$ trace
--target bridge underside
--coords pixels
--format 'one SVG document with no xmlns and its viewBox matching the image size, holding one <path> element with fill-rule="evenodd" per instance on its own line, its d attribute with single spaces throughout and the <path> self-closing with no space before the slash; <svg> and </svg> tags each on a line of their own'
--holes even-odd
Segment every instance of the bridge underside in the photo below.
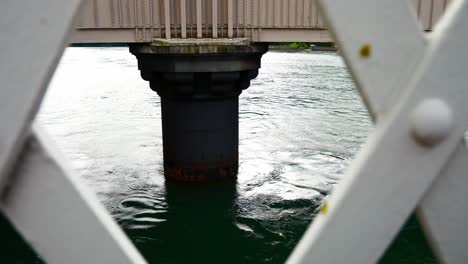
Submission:
<svg viewBox="0 0 468 264">
<path fill-rule="evenodd" d="M 328 32 L 326 24 L 320 12 L 315 0 L 166 0 L 88 0 L 82 11 L 76 29 L 71 39 L 71 43 L 79 44 L 104 43 L 145 43 L 157 38 L 173 39 L 209 38 L 218 39 L 246 38 L 253 42 L 333 42 Z M 422 30 L 431 31 L 449 4 L 450 0 L 407 0 L 414 8 L 415 14 L 414 19 L 419 18 Z"/>
<path fill-rule="evenodd" d="M 135 28 L 131 29 L 81 29 L 76 31 L 72 34 L 71 43 L 80 44 L 115 43 L 146 43 L 151 42 L 159 36 L 163 30 L 147 28 Z M 273 28 L 268 29 L 262 29 L 240 30 L 237 32 L 234 30 L 233 38 L 241 37 L 245 36 L 253 42 L 307 42 L 328 43 L 333 41 L 329 33 L 326 29 L 288 29 L 288 30 Z M 182 38 L 180 29 L 173 32 L 173 38 Z M 211 30 L 205 34 L 207 35 L 211 35 Z M 189 29 L 187 36 L 190 37 L 190 31 Z M 192 38 L 197 38 L 194 34 Z"/>
</svg>

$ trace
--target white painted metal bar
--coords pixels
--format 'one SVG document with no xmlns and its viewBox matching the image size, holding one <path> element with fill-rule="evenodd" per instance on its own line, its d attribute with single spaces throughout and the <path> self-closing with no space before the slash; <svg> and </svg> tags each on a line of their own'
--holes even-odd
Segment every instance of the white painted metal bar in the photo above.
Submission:
<svg viewBox="0 0 468 264">
<path fill-rule="evenodd" d="M 466 250 L 466 242 L 468 239 L 468 230 L 465 225 L 468 221 L 468 210 L 467 197 L 468 179 L 467 175 L 468 167 L 468 151 L 464 140 L 462 140 L 441 174 L 436 180 L 426 194 L 422 202 L 417 211 L 418 217 L 425 228 L 425 232 L 431 240 L 433 248 L 440 263 L 462 263 L 468 261 L 468 250 Z"/>
<path fill-rule="evenodd" d="M 427 43 L 420 29 L 419 24 L 407 0 L 384 0 L 380 1 L 364 0 L 351 1 L 331 0 L 319 2 L 323 16 L 333 18 L 333 31 L 336 41 L 340 43 L 340 48 L 345 55 L 344 58 L 371 115 L 380 118 L 394 105 L 400 94 L 402 86 L 409 80 L 423 56 Z M 369 51 L 369 56 L 364 59 L 360 52 L 361 49 Z M 353 15 L 353 23 L 349 23 L 349 16 Z"/>
<path fill-rule="evenodd" d="M 227 0 L 228 2 L 227 6 L 228 10 L 228 38 L 233 38 L 233 0 Z"/>
<path fill-rule="evenodd" d="M 218 8 L 217 4 L 218 0 L 212 0 L 212 36 L 213 38 L 217 38 L 218 36 L 218 31 L 217 33 L 218 27 Z"/>
<path fill-rule="evenodd" d="M 6 183 L 10 171 L 22 147 L 24 141 L 29 131 L 30 122 L 34 118 L 41 101 L 49 80 L 55 69 L 55 66 L 61 55 L 69 34 L 68 29 L 73 26 L 75 16 L 80 4 L 81 0 L 71 0 L 66 2 L 59 0 L 47 0 L 41 1 L 26 0 L 22 1 L 0 1 L 0 20 L 1 30 L 4 37 L 0 43 L 0 77 L 3 94 L 0 98 L 0 123 L 3 124 L 0 130 L 0 193 Z M 38 10 L 45 10 L 39 13 Z"/>
<path fill-rule="evenodd" d="M 468 198 L 466 190 L 468 187 L 468 177 L 466 177 L 468 169 L 468 151 L 464 138 L 459 143 L 454 154 L 441 172 L 440 176 L 436 180 L 426 194 L 418 209 L 419 218 L 425 227 L 425 231 L 431 239 L 432 244 L 440 263 L 464 263 L 468 258 L 468 252 L 466 249 L 466 242 L 468 239 L 468 231 L 465 226 L 468 221 L 468 205 L 466 202 Z M 455 70 L 459 67 L 458 71 L 466 71 L 466 67 L 459 63 L 468 58 L 466 53 L 459 52 L 461 57 L 458 61 L 453 59 L 456 55 L 457 49 L 456 45 L 462 45 L 468 40 L 466 27 L 468 27 L 468 19 L 464 18 L 468 15 L 468 3 L 464 1 L 453 2 L 450 7 L 451 11 L 447 13 L 448 18 L 444 18 L 441 25 L 437 27 L 435 34 L 447 34 L 458 41 L 447 42 L 437 44 L 440 49 L 444 48 L 444 45 L 449 45 L 445 48 L 452 50 L 452 59 L 446 57 L 447 72 L 451 72 Z M 447 23 L 456 19 L 456 15 L 459 17 L 463 16 L 464 20 L 458 21 L 458 25 L 452 26 Z M 466 95 L 465 91 L 459 94 L 460 98 L 457 102 L 461 108 L 463 104 L 463 99 Z M 468 122 L 466 115 L 467 109 L 459 117 L 463 119 L 465 127 Z M 450 30 L 457 26 L 453 33 Z M 438 59 L 434 57 L 434 62 Z"/>
<path fill-rule="evenodd" d="M 334 5 L 338 5 L 338 0 L 327 0 L 323 5 L 326 15 L 332 18 L 335 32 L 339 37 L 347 32 L 355 33 L 361 31 L 363 22 L 367 21 L 368 32 L 346 39 L 340 43 L 349 64 L 368 105 L 378 122 L 375 132 L 351 169 L 350 174 L 340 185 L 330 199 L 326 208 L 306 234 L 288 262 L 349 263 L 370 263 L 375 262 L 419 201 L 424 199 L 418 211 L 435 246 L 441 262 L 460 263 L 468 258 L 463 246 L 468 236 L 468 232 L 460 232 L 468 218 L 465 192 L 468 181 L 464 175 L 468 153 L 465 144 L 461 143 L 467 123 L 468 109 L 464 109 L 464 100 L 468 95 L 465 87 L 468 56 L 464 49 L 468 32 L 468 1 L 457 0 L 449 18 L 444 18 L 442 31 L 434 34 L 430 47 L 416 29 L 415 16 L 406 16 L 408 6 L 397 0 L 379 2 L 380 14 L 370 13 L 377 5 L 368 0 L 361 0 L 366 6 L 362 17 L 347 25 L 341 17 L 346 1 L 341 1 L 336 11 L 329 9 Z M 40 241 L 40 247 L 35 248 L 51 263 L 143 263 L 144 261 L 92 195 L 87 194 L 75 179 L 63 167 L 44 135 L 36 128 L 36 138 L 32 138 L 27 145 L 7 192 L 3 194 L 2 208 L 26 238 L 32 241 Z M 426 102 L 428 98 L 436 98 L 448 114 L 434 124 L 448 122 L 445 138 L 433 145 L 415 140 L 414 107 Z M 54 212 L 31 218 L 30 213 L 43 204 L 54 204 Z M 94 248 L 91 242 L 105 244 L 104 251 L 110 253 L 103 256 L 88 252 Z M 83 224 L 91 226 L 89 236 L 68 227 Z M 62 242 L 65 237 L 74 237 L 72 248 L 63 249 Z M 201 22 L 201 10 L 197 2 L 197 37 Z M 383 39 L 373 31 L 376 26 L 388 25 L 378 29 L 387 33 Z M 170 39 L 170 16 L 166 16 L 166 38 L 168 33 Z M 431 114 L 444 112 L 429 108 L 429 121 L 424 119 L 423 125 L 431 120 Z M 53 232 L 42 227 L 51 223 L 50 217 L 54 217 Z M 388 19 L 390 15 L 398 19 L 397 23 L 389 25 Z M 65 209 L 76 204 L 76 212 L 70 213 Z M 446 162 L 446 167 L 439 178 L 434 179 Z M 387 40 L 393 33 L 398 44 Z M 341 249 L 328 255 L 329 247 Z M 213 4 L 213 25 L 216 25 L 214 15 L 217 4 Z M 364 227 L 367 233 L 362 236 L 362 231 L 357 226 Z M 379 19 L 386 17 L 387 21 L 379 25 Z M 396 156 L 388 160 L 388 152 Z M 408 37 L 401 44 L 402 34 Z M 409 36 L 411 31 L 417 32 L 415 36 Z M 369 74 L 382 72 L 376 77 Z M 389 80 L 390 85 L 380 85 Z M 450 118 L 460 123 L 452 124 Z"/>
<path fill-rule="evenodd" d="M 57 153 L 51 154 L 51 144 L 38 128 L 33 129 L 35 134 L 31 136 L 31 122 L 37 111 L 48 83 L 66 44 L 69 32 L 73 25 L 73 21 L 80 4 L 78 0 L 65 1 L 53 0 L 35 1 L 4 1 L 0 3 L 0 18 L 2 35 L 10 36 L 0 42 L 0 77 L 3 87 L 0 91 L 0 120 L 5 125 L 0 128 L 0 166 L 2 179 L 7 188 L 1 190 L 1 209 L 36 251 L 49 263 L 144 263 L 144 261 L 111 218 L 93 196 L 86 192 L 75 176 L 71 178 L 62 164 L 57 165 Z"/>
<path fill-rule="evenodd" d="M 146 263 L 141 256 L 96 198 L 79 180 L 78 176 L 73 174 L 70 169 L 65 166 L 66 162 L 63 158 L 63 154 L 54 148 L 54 142 L 35 124 L 34 133 L 26 143 L 13 175 L 13 180 L 2 197 L 1 208 L 6 215 L 23 236 L 48 263 L 110 263 Z"/>
<path fill-rule="evenodd" d="M 421 100 L 414 95 L 399 107 L 398 111 L 379 125 L 368 139 L 368 143 L 359 154 L 351 166 L 347 176 L 336 188 L 327 203 L 328 212 L 320 215 L 316 218 L 305 234 L 303 239 L 290 258 L 289 263 L 376 263 L 415 206 L 438 173 L 437 169 L 446 162 L 463 133 L 460 129 L 435 149 L 430 149 L 416 145 L 411 136 L 411 123 L 407 116 L 415 102 Z M 332 247 L 341 249 L 330 254 L 328 250 Z M 394 154 L 389 159 L 389 153 Z"/>
<path fill-rule="evenodd" d="M 196 0 L 196 14 L 197 32 L 197 38 L 202 38 L 202 0 Z"/>
<path fill-rule="evenodd" d="M 166 39 L 170 39 L 171 37 L 171 25 L 170 8 L 170 0 L 164 0 L 164 8 L 165 26 L 165 37 Z"/>
<path fill-rule="evenodd" d="M 187 26 L 186 20 L 187 18 L 186 5 L 186 0 L 180 0 L 180 8 L 181 26 L 181 36 L 182 38 L 186 38 L 187 36 L 186 30 Z"/>
<path fill-rule="evenodd" d="M 456 151 L 426 195 L 419 209 L 420 215 L 426 227 L 426 231 L 431 237 L 437 253 L 442 263 L 464 263 L 468 258 L 465 245 L 468 238 L 468 233 L 465 227 L 468 220 L 468 206 L 466 202 L 468 198 L 466 190 L 468 186 L 468 179 L 466 175 L 468 168 L 468 152 L 462 135 Z M 465 102 L 468 95 L 466 88 L 466 75 L 468 71 L 468 53 L 463 47 L 468 42 L 468 1 L 464 0 L 452 1 L 447 12 L 433 34 L 433 47 L 430 58 L 431 66 L 427 71 L 427 78 L 421 87 L 432 85 L 445 88 L 439 90 L 439 96 L 449 102 L 455 111 L 455 119 L 464 130 L 468 125 L 468 110 Z M 439 72 L 446 74 L 437 78 L 437 74 L 432 74 Z"/>
<path fill-rule="evenodd" d="M 465 227 L 468 217 L 468 207 L 466 202 L 467 198 L 465 194 L 468 187 L 468 179 L 466 176 L 468 156 L 468 152 L 465 141 L 461 140 L 451 158 L 426 194 L 417 210 L 419 220 L 425 228 L 425 232 L 431 240 L 431 245 L 435 251 L 440 263 L 460 263 L 468 259 L 468 253 L 465 246 L 468 236 L 468 231 Z M 432 24 L 440 19 L 443 8 L 444 1 L 433 1 L 433 12 L 438 12 L 433 14 Z"/>
<path fill-rule="evenodd" d="M 305 235 L 305 241 L 300 244 L 290 259 L 291 263 L 302 262 L 339 263 L 343 262 L 356 263 L 374 263 L 394 236 L 430 184 L 464 135 L 464 126 L 468 110 L 463 110 L 463 100 L 467 95 L 464 78 L 468 62 L 468 53 L 463 49 L 468 26 L 468 18 L 459 13 L 455 16 L 447 18 L 445 33 L 434 39 L 431 45 L 431 51 L 426 58 L 410 87 L 413 87 L 404 101 L 395 106 L 394 111 L 388 118 L 381 121 L 365 147 L 358 157 L 345 181 L 340 184 L 328 203 L 328 212 L 319 216 Z M 414 131 L 414 121 L 408 118 L 415 105 L 423 101 L 428 97 L 440 98 L 442 107 L 448 113 L 442 122 L 449 122 L 451 109 L 455 110 L 454 119 L 462 117 L 464 124 L 453 124 L 453 129 L 449 131 L 450 125 L 444 131 L 448 133 L 443 141 L 430 147 L 416 143 L 411 135 Z M 341 250 L 330 254 L 326 253 L 330 246 Z M 468 14 L 468 3 L 463 1 L 464 7 L 463 13 Z M 362 234 L 358 226 L 365 228 L 366 234 Z M 393 153 L 394 157 L 388 160 L 388 153 Z M 450 81 L 445 76 L 450 71 Z M 434 110 L 428 109 L 429 113 Z"/>
</svg>

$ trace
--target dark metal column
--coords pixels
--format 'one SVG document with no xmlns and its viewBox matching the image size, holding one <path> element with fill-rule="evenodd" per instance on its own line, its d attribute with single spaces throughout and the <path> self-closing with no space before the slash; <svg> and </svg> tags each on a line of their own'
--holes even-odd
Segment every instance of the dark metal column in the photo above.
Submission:
<svg viewBox="0 0 468 264">
<path fill-rule="evenodd" d="M 130 50 L 137 58 L 142 77 L 150 83 L 150 87 L 161 96 L 163 134 L 164 172 L 166 178 L 181 181 L 212 181 L 233 178 L 237 175 L 238 165 L 238 98 L 243 89 L 249 88 L 250 80 L 257 76 L 261 57 L 267 50 L 267 46 L 262 44 L 250 44 L 243 40 L 207 41 L 197 40 L 193 42 L 179 42 L 175 40 L 167 40 L 143 45 L 131 45 Z"/>
</svg>

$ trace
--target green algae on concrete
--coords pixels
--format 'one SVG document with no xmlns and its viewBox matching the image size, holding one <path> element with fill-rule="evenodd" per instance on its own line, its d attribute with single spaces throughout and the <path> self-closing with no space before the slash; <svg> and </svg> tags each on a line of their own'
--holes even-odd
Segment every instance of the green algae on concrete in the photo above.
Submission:
<svg viewBox="0 0 468 264">
<path fill-rule="evenodd" d="M 192 54 L 190 55 L 199 54 L 239 54 L 257 52 L 265 50 L 266 44 L 251 44 L 249 40 L 245 38 L 236 38 L 234 39 L 156 39 L 149 44 L 134 44 L 132 50 L 140 53 L 157 54 Z"/>
</svg>

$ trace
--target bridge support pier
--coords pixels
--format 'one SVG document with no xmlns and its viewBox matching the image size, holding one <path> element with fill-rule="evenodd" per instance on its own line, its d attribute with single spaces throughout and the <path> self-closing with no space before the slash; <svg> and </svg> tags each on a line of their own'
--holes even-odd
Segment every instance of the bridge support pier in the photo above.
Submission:
<svg viewBox="0 0 468 264">
<path fill-rule="evenodd" d="M 130 46 L 130 50 L 137 58 L 142 78 L 150 82 L 151 89 L 157 92 L 161 98 L 163 138 L 164 172 L 166 178 L 170 180 L 185 181 L 214 181 L 233 178 L 237 175 L 238 165 L 238 98 L 242 91 L 248 88 L 251 80 L 257 76 L 261 57 L 267 50 L 267 46 L 263 44 L 250 44 L 245 40 L 211 40 L 207 41 L 199 40 L 160 40 L 150 44 L 136 44 Z"/>
</svg>

